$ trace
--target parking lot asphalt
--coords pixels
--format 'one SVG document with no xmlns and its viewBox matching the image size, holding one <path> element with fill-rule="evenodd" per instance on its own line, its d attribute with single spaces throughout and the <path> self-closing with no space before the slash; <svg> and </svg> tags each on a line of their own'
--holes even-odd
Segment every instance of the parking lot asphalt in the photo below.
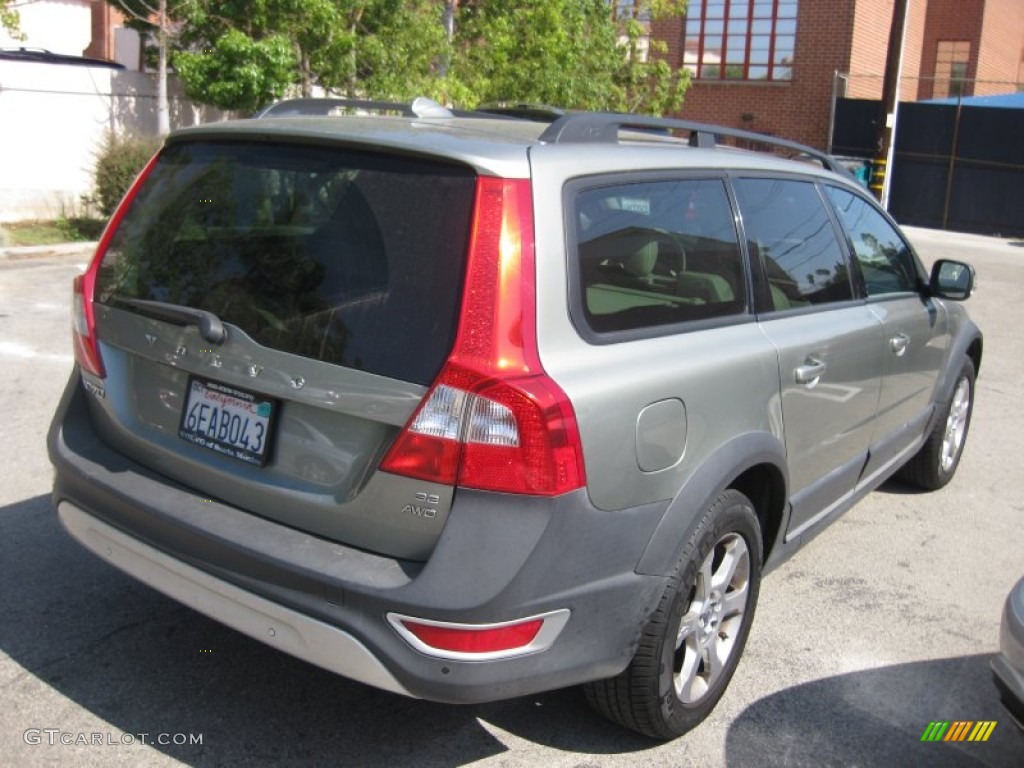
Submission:
<svg viewBox="0 0 1024 768">
<path fill-rule="evenodd" d="M 86 265 L 89 248 L 0 259 L 0 556 L 0 765 L 150 766 L 189 765 L 618 766 L 1024 766 L 1024 738 L 999 706 L 987 663 L 997 648 L 1000 608 L 1010 587 L 1024 572 L 1024 469 L 1020 456 L 1024 417 L 1024 242 L 908 228 L 908 234 L 926 261 L 945 256 L 968 260 L 978 269 L 978 289 L 967 305 L 986 336 L 971 433 L 957 478 L 939 493 L 921 494 L 892 482 L 870 495 L 764 581 L 754 626 L 736 676 L 718 708 L 707 721 L 682 739 L 659 745 L 609 725 L 588 711 L 577 691 L 568 690 L 481 706 L 459 707 L 409 700 L 346 681 L 226 629 L 120 574 L 73 543 L 57 524 L 48 496 L 52 475 L 43 444 L 48 423 L 72 365 L 69 330 L 70 278 Z M 921 742 L 922 733 L 935 721 L 996 721 L 991 737 L 984 743 Z"/>
</svg>

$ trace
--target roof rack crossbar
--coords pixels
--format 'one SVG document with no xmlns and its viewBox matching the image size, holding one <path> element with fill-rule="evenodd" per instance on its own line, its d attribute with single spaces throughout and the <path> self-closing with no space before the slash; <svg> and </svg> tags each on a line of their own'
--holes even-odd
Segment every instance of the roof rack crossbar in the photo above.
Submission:
<svg viewBox="0 0 1024 768">
<path fill-rule="evenodd" d="M 620 130 L 626 129 L 655 130 L 684 130 L 690 133 L 689 146 L 713 149 L 719 136 L 742 139 L 791 150 L 819 161 L 827 170 L 846 174 L 846 170 L 836 160 L 826 153 L 806 145 L 772 136 L 730 127 L 671 118 L 609 113 L 573 113 L 564 115 L 551 124 L 539 137 L 542 142 L 557 144 L 574 143 L 618 143 Z"/>
</svg>

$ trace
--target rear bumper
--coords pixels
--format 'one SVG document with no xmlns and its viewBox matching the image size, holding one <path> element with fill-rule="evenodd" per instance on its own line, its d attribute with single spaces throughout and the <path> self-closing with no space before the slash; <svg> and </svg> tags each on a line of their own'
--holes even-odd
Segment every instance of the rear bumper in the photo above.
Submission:
<svg viewBox="0 0 1024 768">
<path fill-rule="evenodd" d="M 1005 602 L 1000 628 L 1000 653 L 994 657 L 991 664 L 996 684 L 1000 691 L 1003 704 L 1019 725 L 1024 730 L 1024 579 L 1021 579 L 1010 593 Z"/>
<path fill-rule="evenodd" d="M 61 502 L 58 509 L 59 518 L 67 532 L 89 550 L 131 576 L 172 598 L 260 641 L 348 678 L 382 689 L 412 696 L 363 644 L 346 632 L 238 588 L 205 572 L 174 559 L 104 523 L 69 502 Z"/>
<path fill-rule="evenodd" d="M 639 575 L 634 570 L 664 510 L 663 503 L 614 513 L 594 509 L 583 490 L 550 500 L 459 490 L 439 542 L 427 562 L 405 561 L 362 551 L 263 519 L 194 492 L 143 467 L 106 446 L 94 431 L 76 370 L 48 435 L 50 455 L 55 466 L 54 503 L 65 529 L 84 546 L 127 573 L 188 606 L 272 646 L 348 678 L 408 696 L 461 704 L 503 699 L 612 676 L 629 664 L 645 622 L 665 587 L 664 577 Z M 386 620 L 389 613 L 436 621 L 480 624 L 504 622 L 556 611 L 570 614 L 551 646 L 533 654 L 484 661 L 443 658 L 418 651 Z"/>
</svg>

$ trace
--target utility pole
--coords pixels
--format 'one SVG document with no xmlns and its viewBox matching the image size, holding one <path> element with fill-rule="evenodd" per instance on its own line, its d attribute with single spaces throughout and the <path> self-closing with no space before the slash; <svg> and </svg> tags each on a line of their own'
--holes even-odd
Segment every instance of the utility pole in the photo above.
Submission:
<svg viewBox="0 0 1024 768">
<path fill-rule="evenodd" d="M 167 83 L 168 79 L 167 75 L 168 65 L 167 57 L 168 35 L 168 25 L 167 0 L 159 0 L 157 32 L 158 48 L 157 99 L 157 119 L 158 123 L 157 132 L 160 137 L 166 136 L 170 131 L 168 94 Z"/>
<path fill-rule="evenodd" d="M 893 150 L 893 139 L 895 135 L 907 15 L 909 0 L 895 0 L 888 44 L 881 108 L 878 122 L 877 147 L 873 177 L 870 185 L 872 190 L 882 203 L 883 207 L 887 207 L 890 187 L 889 170 L 892 164 Z"/>
</svg>

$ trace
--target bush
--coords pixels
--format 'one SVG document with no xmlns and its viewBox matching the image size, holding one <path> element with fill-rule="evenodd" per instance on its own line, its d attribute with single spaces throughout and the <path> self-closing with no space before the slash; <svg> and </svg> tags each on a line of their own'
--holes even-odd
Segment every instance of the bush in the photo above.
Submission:
<svg viewBox="0 0 1024 768">
<path fill-rule="evenodd" d="M 97 156 L 95 168 L 95 202 L 103 215 L 109 218 L 137 175 L 160 146 L 160 140 L 155 137 L 121 136 L 109 132 Z"/>
</svg>

